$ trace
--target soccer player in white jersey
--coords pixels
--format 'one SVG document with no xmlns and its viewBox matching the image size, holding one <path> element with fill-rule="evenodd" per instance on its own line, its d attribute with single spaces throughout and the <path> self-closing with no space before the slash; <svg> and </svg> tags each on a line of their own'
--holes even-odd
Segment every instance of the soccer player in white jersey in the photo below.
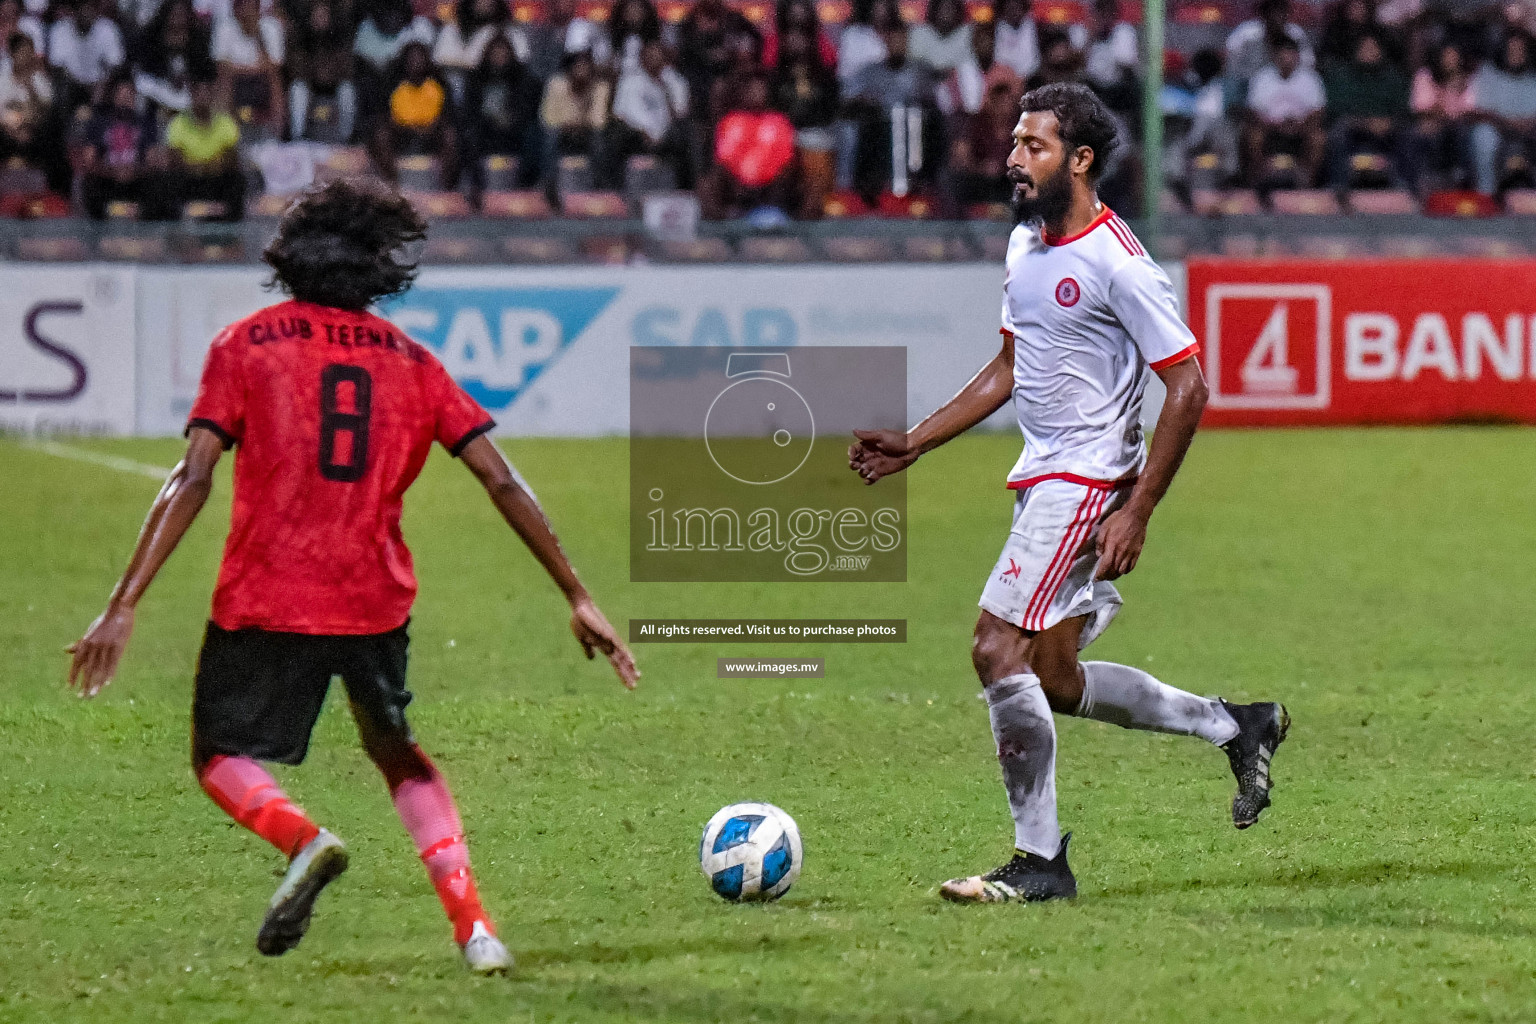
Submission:
<svg viewBox="0 0 1536 1024">
<path fill-rule="evenodd" d="M 1012 397 L 1026 445 L 1006 484 L 1015 494 L 1011 533 L 982 593 L 971 655 L 984 689 L 1015 830 L 1015 856 L 988 874 L 950 880 L 939 891 L 947 899 L 968 903 L 1073 898 L 1077 889 L 1056 815 L 1054 711 L 1137 729 L 1199 737 L 1225 750 L 1238 784 L 1231 815 L 1238 829 L 1252 825 L 1270 801 L 1270 762 L 1290 723 L 1279 703 L 1236 705 L 1183 692 L 1132 666 L 1079 660 L 1079 651 L 1108 628 L 1122 601 L 1112 581 L 1136 567 L 1153 510 L 1165 494 L 1193 439 L 1207 396 L 1194 337 L 1181 319 L 1171 283 L 1124 222 L 1098 200 L 1095 185 L 1115 142 L 1115 122 L 1100 100 L 1082 84 L 1054 84 L 1026 93 L 1007 166 L 1020 223 L 1009 240 L 1002 318 L 1003 348 L 956 396 L 909 431 L 856 431 L 849 465 L 872 485 L 984 420 Z M 1141 405 L 1150 372 L 1168 387 L 1149 452 L 1141 428 Z"/>
</svg>

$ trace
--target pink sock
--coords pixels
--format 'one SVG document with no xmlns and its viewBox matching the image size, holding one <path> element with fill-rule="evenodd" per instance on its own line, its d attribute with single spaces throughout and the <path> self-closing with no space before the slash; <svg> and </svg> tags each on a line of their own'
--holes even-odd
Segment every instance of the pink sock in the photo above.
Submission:
<svg viewBox="0 0 1536 1024">
<path fill-rule="evenodd" d="M 423 752 L 420 756 L 432 771 L 429 779 L 407 778 L 394 788 L 392 796 L 401 819 L 416 845 L 432 883 L 454 928 L 455 941 L 462 945 L 471 935 L 475 921 L 483 922 L 488 930 L 494 931 L 480 903 L 470 866 L 460 818 L 445 780 Z"/>
<path fill-rule="evenodd" d="M 199 776 L 201 786 L 217 804 L 237 822 L 269 842 L 290 859 L 319 834 L 319 829 L 300 808 L 292 803 L 270 775 L 256 762 L 248 758 L 217 755 L 207 763 Z"/>
</svg>

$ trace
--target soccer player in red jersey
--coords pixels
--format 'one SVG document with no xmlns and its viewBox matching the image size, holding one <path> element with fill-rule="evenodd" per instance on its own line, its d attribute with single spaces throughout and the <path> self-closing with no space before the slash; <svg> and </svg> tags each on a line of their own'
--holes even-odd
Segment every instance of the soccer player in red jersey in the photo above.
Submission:
<svg viewBox="0 0 1536 1024">
<path fill-rule="evenodd" d="M 257 935 L 260 952 L 277 956 L 299 944 L 318 894 L 348 865 L 345 846 L 291 802 L 259 762 L 301 763 L 333 675 L 342 677 L 365 750 L 383 774 L 472 970 L 504 972 L 512 963 L 478 897 L 456 806 L 441 774 L 415 741 L 405 718 L 408 620 L 417 585 L 400 527 L 403 498 L 436 441 L 464 462 L 571 603 L 571 628 L 589 658 L 602 651 L 627 688 L 640 676 L 631 654 L 579 581 L 533 494 L 486 435 L 495 423 L 450 377 L 431 353 L 367 310 L 375 301 L 407 290 L 417 271 L 403 250 L 425 236 L 425 223 L 406 200 L 379 185 L 338 180 L 305 195 L 288 211 L 264 256 L 290 299 L 228 327 L 213 342 L 187 428 L 188 448 L 151 507 L 133 555 L 106 608 L 71 651 L 70 685 L 92 698 L 112 680 L 133 629 L 135 607 L 206 501 L 221 452 L 237 446 L 232 520 L 196 676 L 192 736 L 192 764 L 202 787 L 232 818 L 278 848 L 291 861 Z"/>
</svg>

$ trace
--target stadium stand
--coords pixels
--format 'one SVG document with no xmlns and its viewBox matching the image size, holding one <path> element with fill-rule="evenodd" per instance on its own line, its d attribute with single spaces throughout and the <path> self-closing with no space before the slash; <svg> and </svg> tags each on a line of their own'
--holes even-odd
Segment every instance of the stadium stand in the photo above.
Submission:
<svg viewBox="0 0 1536 1024">
<path fill-rule="evenodd" d="M 1109 203 L 1130 218 L 1140 215 L 1141 5 L 1120 0 L 665 0 L 24 0 L 0 0 L 0 247 L 12 259 L 242 259 L 296 190 L 333 175 L 375 172 L 413 195 L 445 233 L 432 257 L 446 261 L 554 258 L 940 260 L 985 252 L 984 238 L 1007 231 L 1006 134 L 1020 89 L 1050 81 L 1087 81 L 1122 119 L 1128 146 L 1102 186 Z M 1417 251 L 1416 237 L 1443 251 L 1526 252 L 1519 228 L 1536 209 L 1536 0 L 1484 3 L 1473 0 L 1172 0 L 1165 58 L 1165 228 L 1170 249 L 1320 253 Z M 652 240 L 643 226 L 647 197 L 677 195 L 696 190 L 703 219 L 689 237 Z M 1225 240 L 1202 225 L 1214 217 L 1225 223 Z"/>
</svg>

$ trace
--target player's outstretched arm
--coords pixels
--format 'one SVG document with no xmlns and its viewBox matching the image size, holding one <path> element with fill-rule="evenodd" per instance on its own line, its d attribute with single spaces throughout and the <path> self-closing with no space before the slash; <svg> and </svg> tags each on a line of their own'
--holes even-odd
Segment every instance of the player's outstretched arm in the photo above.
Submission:
<svg viewBox="0 0 1536 1024">
<path fill-rule="evenodd" d="M 599 651 L 607 657 L 625 687 L 633 690 L 640 675 L 631 652 L 595 604 L 575 574 L 536 498 L 494 443 L 483 434 L 466 445 L 459 456 L 481 483 L 506 521 L 526 544 L 562 591 L 572 608 L 571 628 L 589 660 Z"/>
<path fill-rule="evenodd" d="M 907 468 L 923 454 L 936 448 L 973 427 L 994 413 L 1008 401 L 1013 387 L 1014 354 L 1012 336 L 1006 335 L 1001 351 L 990 361 L 951 399 L 906 433 L 892 430 L 854 430 L 856 441 L 849 449 L 850 467 L 869 484 Z"/>
<path fill-rule="evenodd" d="M 190 430 L 187 453 L 170 474 L 151 507 L 126 570 L 110 595 L 106 610 L 96 619 L 81 639 L 66 650 L 73 655 L 68 680 L 83 698 L 95 697 L 113 679 L 132 632 L 136 605 L 199 513 L 211 491 L 213 470 L 223 452 L 223 441 L 211 431 L 196 426 Z"/>
<path fill-rule="evenodd" d="M 1135 567 L 1144 544 L 1147 526 L 1153 511 L 1166 493 L 1192 442 L 1208 397 L 1208 389 L 1198 362 L 1191 357 L 1156 371 L 1166 386 L 1167 396 L 1155 428 L 1146 465 L 1139 477 L 1125 506 L 1107 517 L 1099 533 L 1096 578 L 1114 579 L 1129 572 Z"/>
</svg>

